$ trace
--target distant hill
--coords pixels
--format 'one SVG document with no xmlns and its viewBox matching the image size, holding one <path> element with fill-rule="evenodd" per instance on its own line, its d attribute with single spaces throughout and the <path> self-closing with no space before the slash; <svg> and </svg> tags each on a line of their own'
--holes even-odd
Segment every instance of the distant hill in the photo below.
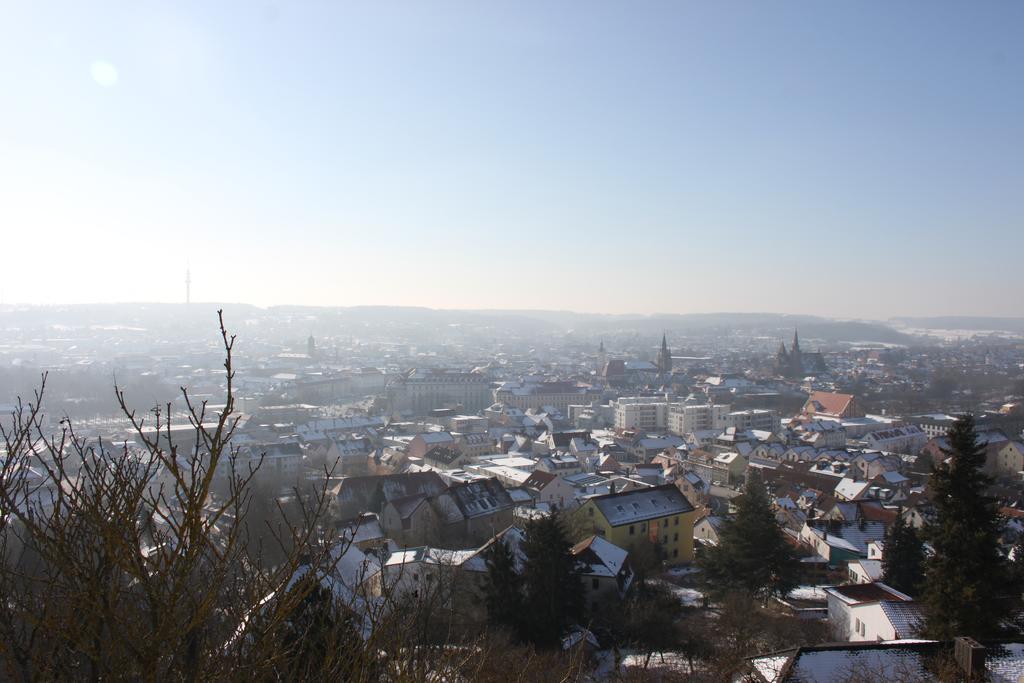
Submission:
<svg viewBox="0 0 1024 683">
<path fill-rule="evenodd" d="M 990 330 L 1014 333 L 1024 334 L 1024 317 L 994 317 L 972 316 L 939 316 L 935 317 L 900 317 L 890 319 L 893 323 L 911 328 L 951 330 Z"/>
<path fill-rule="evenodd" d="M 496 334 L 504 330 L 525 334 L 562 333 L 571 331 L 580 335 L 600 335 L 620 333 L 655 335 L 715 337 L 736 334 L 775 337 L 788 341 L 797 328 L 802 338 L 826 343 L 863 342 L 911 344 L 915 339 L 883 322 L 835 320 L 818 316 L 754 313 L 661 314 L 647 315 L 596 314 L 561 311 L 522 310 L 456 310 L 413 307 L 369 306 L 347 307 L 279 306 L 261 308 L 245 304 L 196 303 L 188 304 L 123 303 L 94 305 L 7 307 L 0 308 L 0 326 L 29 328 L 56 325 L 75 327 L 95 325 L 123 325 L 156 331 L 173 328 L 178 334 L 195 331 L 208 333 L 217 308 L 225 308 L 230 325 L 242 319 L 263 319 L 312 330 L 303 320 L 314 321 L 317 329 L 357 326 L 390 326 L 438 328 L 455 325 L 491 328 Z"/>
</svg>

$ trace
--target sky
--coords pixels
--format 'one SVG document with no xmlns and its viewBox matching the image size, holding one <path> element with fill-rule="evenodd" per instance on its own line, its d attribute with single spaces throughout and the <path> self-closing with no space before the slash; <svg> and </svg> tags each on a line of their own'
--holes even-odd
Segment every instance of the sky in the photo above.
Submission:
<svg viewBox="0 0 1024 683">
<path fill-rule="evenodd" d="M 1024 251 L 1024 6 L 1022 2 L 523 2 L 260 2 L 0 1 L 0 296 L 5 304 L 185 300 L 185 269 L 191 269 L 193 300 L 258 304 L 368 305 L 569 310 L 614 313 L 764 311 L 878 319 L 900 315 L 1024 315 L 1021 256 Z"/>
</svg>

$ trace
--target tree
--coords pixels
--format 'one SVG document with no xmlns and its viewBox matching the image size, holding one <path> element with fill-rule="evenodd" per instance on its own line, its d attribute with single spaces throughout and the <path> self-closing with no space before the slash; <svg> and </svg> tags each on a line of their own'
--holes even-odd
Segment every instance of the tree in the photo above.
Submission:
<svg viewBox="0 0 1024 683">
<path fill-rule="evenodd" d="M 628 643 L 644 655 L 643 669 L 647 668 L 653 654 L 676 649 L 681 641 L 678 623 L 683 613 L 683 607 L 678 597 L 674 595 L 667 584 L 647 584 L 634 591 L 624 606 L 623 625 Z"/>
<path fill-rule="evenodd" d="M 560 513 L 556 511 L 547 516 L 528 522 L 523 548 L 525 556 L 523 577 L 524 585 L 523 636 L 540 648 L 555 648 L 559 646 L 563 635 L 581 618 L 584 608 L 583 586 L 575 570 L 575 562 Z"/>
<path fill-rule="evenodd" d="M 487 577 L 484 591 L 489 623 L 514 635 L 519 633 L 522 625 L 523 603 L 521 578 L 516 570 L 514 557 L 512 551 L 503 539 L 497 537 L 488 550 L 486 555 Z"/>
<path fill-rule="evenodd" d="M 706 591 L 719 598 L 729 593 L 740 592 L 763 600 L 772 595 L 784 595 L 796 585 L 796 578 L 799 567 L 794 549 L 788 542 L 772 511 L 763 482 L 757 472 L 750 472 L 743 493 L 737 500 L 737 513 L 733 518 L 726 520 L 719 532 L 719 545 L 708 548 L 698 562 L 702 570 Z"/>
<path fill-rule="evenodd" d="M 487 641 L 478 634 L 464 647 L 434 646 L 414 627 L 438 611 L 431 605 L 395 608 L 394 592 L 382 585 L 379 599 L 363 600 L 366 574 L 356 577 L 338 570 L 352 543 L 326 524 L 328 472 L 314 492 L 295 491 L 297 509 L 287 515 L 277 503 L 260 520 L 248 518 L 255 479 L 263 459 L 243 457 L 231 440 L 237 426 L 232 358 L 234 342 L 220 321 L 224 354 L 224 405 L 216 413 L 181 389 L 194 439 L 179 439 L 169 422 L 170 407 L 154 409 L 152 422 L 133 411 L 119 389 L 115 399 L 133 428 L 132 440 L 119 445 L 83 439 L 67 417 L 56 434 L 49 433 L 41 406 L 46 386 L 45 375 L 32 403 L 18 403 L 0 427 L 0 607 L 0 677 L 4 680 L 189 680 L 419 680 L 463 666 L 464 652 L 481 650 Z M 281 550 L 277 560 L 268 564 L 255 535 L 262 525 L 266 541 Z"/>
<path fill-rule="evenodd" d="M 885 583 L 902 592 L 912 595 L 918 595 L 924 576 L 924 562 L 925 558 L 923 545 L 913 526 L 906 524 L 901 515 L 897 515 L 896 520 L 887 532 L 885 539 L 885 550 L 883 558 L 883 579 Z"/>
<path fill-rule="evenodd" d="M 937 466 L 929 481 L 929 488 L 936 513 L 934 521 L 926 527 L 926 536 L 935 553 L 927 560 L 923 598 L 927 632 L 932 637 L 946 639 L 961 635 L 982 638 L 998 634 L 1002 622 L 1012 608 L 1013 601 L 1007 599 L 1007 586 L 1011 584 L 1012 574 L 999 548 L 999 539 L 1003 523 L 995 500 L 985 493 L 992 480 L 982 472 L 985 461 L 985 447 L 978 442 L 973 417 L 968 415 L 959 419 L 948 432 L 949 449 L 943 449 L 948 461 Z"/>
</svg>

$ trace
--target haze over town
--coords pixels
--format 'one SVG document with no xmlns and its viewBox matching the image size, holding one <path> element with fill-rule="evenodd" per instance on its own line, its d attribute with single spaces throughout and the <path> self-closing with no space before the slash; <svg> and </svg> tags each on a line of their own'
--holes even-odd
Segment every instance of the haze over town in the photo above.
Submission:
<svg viewBox="0 0 1024 683">
<path fill-rule="evenodd" d="M 1024 174 L 1024 2 L 492 2 L 390 1 L 8 2 L 0 14 L 0 680 L 379 681 L 794 683 L 1024 681 Z"/>
</svg>

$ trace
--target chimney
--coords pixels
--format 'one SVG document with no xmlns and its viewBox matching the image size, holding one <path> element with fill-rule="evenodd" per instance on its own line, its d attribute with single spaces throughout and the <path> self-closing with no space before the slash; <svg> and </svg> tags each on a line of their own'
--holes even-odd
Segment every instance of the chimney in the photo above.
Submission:
<svg viewBox="0 0 1024 683">
<path fill-rule="evenodd" d="M 954 656 L 957 664 L 967 677 L 968 681 L 983 681 L 985 677 L 986 648 L 971 637 L 956 637 L 954 643 Z"/>
</svg>

